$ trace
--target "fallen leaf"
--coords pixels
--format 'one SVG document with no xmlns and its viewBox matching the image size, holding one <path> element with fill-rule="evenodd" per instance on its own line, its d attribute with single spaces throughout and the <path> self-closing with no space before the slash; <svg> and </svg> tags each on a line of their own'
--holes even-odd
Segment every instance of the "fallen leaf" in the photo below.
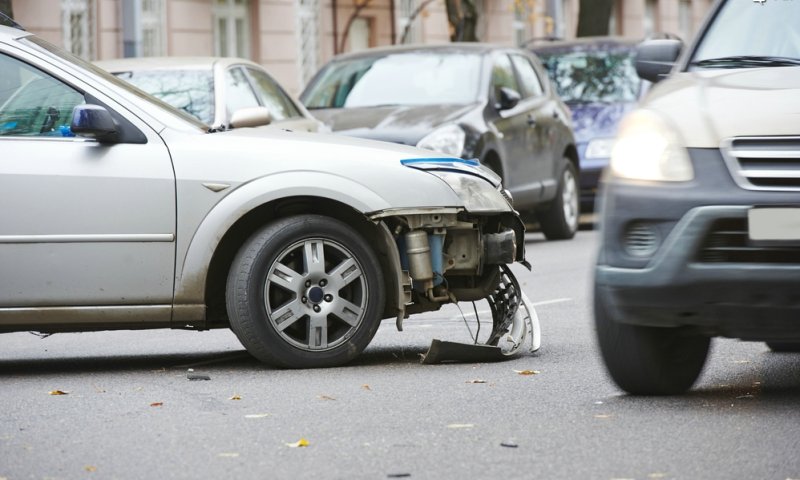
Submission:
<svg viewBox="0 0 800 480">
<path fill-rule="evenodd" d="M 464 383 L 473 384 L 484 384 L 488 382 L 486 380 L 478 379 L 474 379 L 466 382 Z"/>
<path fill-rule="evenodd" d="M 67 395 L 70 393 L 67 391 L 57 390 L 53 390 L 49 392 L 49 395 Z"/>
<path fill-rule="evenodd" d="M 319 395 L 318 398 L 329 401 L 335 401 L 336 399 L 336 398 L 326 395 Z"/>
<path fill-rule="evenodd" d="M 614 415 L 608 414 L 598 414 L 593 416 L 595 417 L 593 418 L 603 419 L 607 419 L 612 417 Z"/>
<path fill-rule="evenodd" d="M 241 396 L 237 394 L 235 394 L 228 399 L 231 400 L 241 400 Z"/>
<path fill-rule="evenodd" d="M 84 470 L 88 472 L 93 472 L 97 471 L 97 467 L 89 465 L 89 466 L 84 467 Z"/>
<path fill-rule="evenodd" d="M 406 478 L 411 477 L 411 474 L 409 473 L 391 473 L 387 475 L 387 478 Z"/>
<path fill-rule="evenodd" d="M 265 418 L 271 415 L 268 413 L 264 413 L 262 414 L 251 414 L 245 415 L 245 418 L 253 419 L 260 418 Z"/>
<path fill-rule="evenodd" d="M 163 406 L 163 402 L 154 402 L 150 404 L 150 407 L 159 407 Z"/>
<path fill-rule="evenodd" d="M 659 472 L 656 472 L 654 473 L 648 474 L 648 478 L 657 479 L 668 477 L 666 473 Z"/>
<path fill-rule="evenodd" d="M 306 439 L 302 438 L 296 442 L 292 443 L 286 443 L 286 446 L 293 448 L 308 447 L 310 444 Z"/>
<path fill-rule="evenodd" d="M 513 371 L 520 375 L 535 375 L 540 373 L 540 371 L 534 370 L 529 370 L 525 369 L 527 370 L 515 370 Z"/>
<path fill-rule="evenodd" d="M 451 424 L 447 425 L 447 428 L 454 429 L 474 428 L 474 424 Z"/>
<path fill-rule="evenodd" d="M 366 390 L 371 390 L 370 386 L 368 384 L 364 384 L 363 386 L 362 384 L 362 388 Z"/>
<path fill-rule="evenodd" d="M 501 442 L 500 445 L 504 447 L 511 448 L 518 448 L 518 444 L 515 442 L 509 441 L 505 441 L 507 442 Z"/>
<path fill-rule="evenodd" d="M 219 457 L 228 458 L 236 458 L 240 456 L 240 454 L 235 452 L 224 452 L 218 454 Z"/>
</svg>

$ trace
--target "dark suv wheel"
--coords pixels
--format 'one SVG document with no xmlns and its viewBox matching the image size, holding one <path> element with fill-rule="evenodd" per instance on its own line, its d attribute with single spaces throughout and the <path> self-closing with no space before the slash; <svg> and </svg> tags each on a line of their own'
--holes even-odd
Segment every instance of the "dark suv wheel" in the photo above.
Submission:
<svg viewBox="0 0 800 480">
<path fill-rule="evenodd" d="M 543 209 L 536 211 L 542 232 L 548 240 L 572 239 L 579 227 L 579 207 L 580 193 L 577 173 L 573 163 L 566 158 L 566 165 L 562 172 L 556 196 L 553 201 Z"/>
</svg>

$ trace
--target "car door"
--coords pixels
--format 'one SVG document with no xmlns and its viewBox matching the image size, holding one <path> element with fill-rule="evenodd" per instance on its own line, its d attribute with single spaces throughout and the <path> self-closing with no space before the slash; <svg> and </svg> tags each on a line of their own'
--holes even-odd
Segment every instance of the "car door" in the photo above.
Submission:
<svg viewBox="0 0 800 480">
<path fill-rule="evenodd" d="M 504 182 L 515 198 L 515 203 L 524 208 L 538 201 L 541 189 L 541 182 L 535 160 L 541 153 L 535 150 L 539 144 L 530 140 L 537 135 L 537 126 L 530 103 L 524 99 L 510 108 L 502 108 L 501 103 L 501 88 L 512 90 L 521 97 L 523 95 L 510 56 L 504 52 L 495 56 L 493 61 L 489 97 L 493 103 L 497 116 L 491 121 L 498 132 L 498 145 L 504 170 Z"/>
<path fill-rule="evenodd" d="M 0 277 L 0 325 L 3 321 L 3 312 L 40 308 L 140 305 L 161 306 L 148 320 L 169 320 L 174 280 L 176 215 L 175 179 L 168 151 L 158 135 L 140 120 L 115 103 L 117 110 L 109 109 L 126 132 L 120 143 L 104 144 L 72 135 L 69 126 L 73 107 L 85 102 L 100 103 L 99 97 L 111 101 L 96 90 L 89 92 L 80 88 L 93 88 L 67 73 L 58 71 L 52 75 L 33 65 L 39 61 L 21 52 L 13 54 L 0 51 L 0 70 L 4 77 L 13 79 L 14 90 L 0 108 Z M 109 322 L 114 309 L 98 309 Z"/>
<path fill-rule="evenodd" d="M 525 133 L 525 150 L 530 152 L 530 169 L 534 178 L 542 184 L 542 193 L 555 190 L 559 172 L 556 171 L 563 152 L 559 151 L 560 146 L 557 141 L 557 132 L 555 128 L 558 121 L 558 115 L 556 107 L 545 94 L 541 80 L 531 62 L 525 55 L 512 53 L 510 57 L 517 75 L 522 96 L 520 103 L 521 108 L 525 111 L 529 126 Z"/>
</svg>

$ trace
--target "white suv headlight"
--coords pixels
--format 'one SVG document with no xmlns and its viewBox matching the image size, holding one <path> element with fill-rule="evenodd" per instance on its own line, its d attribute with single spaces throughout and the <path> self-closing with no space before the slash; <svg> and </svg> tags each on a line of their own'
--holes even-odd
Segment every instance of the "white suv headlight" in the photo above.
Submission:
<svg viewBox="0 0 800 480">
<path fill-rule="evenodd" d="M 417 147 L 435 151 L 445 154 L 460 157 L 463 151 L 466 138 L 466 133 L 460 126 L 453 124 L 449 124 L 436 129 L 418 142 Z"/>
<path fill-rule="evenodd" d="M 610 163 L 611 173 L 616 177 L 635 180 L 675 182 L 692 180 L 694 176 L 693 168 L 687 152 L 679 136 L 658 114 L 648 110 L 640 109 L 629 114 L 621 123 L 618 136 L 612 151 Z"/>
</svg>

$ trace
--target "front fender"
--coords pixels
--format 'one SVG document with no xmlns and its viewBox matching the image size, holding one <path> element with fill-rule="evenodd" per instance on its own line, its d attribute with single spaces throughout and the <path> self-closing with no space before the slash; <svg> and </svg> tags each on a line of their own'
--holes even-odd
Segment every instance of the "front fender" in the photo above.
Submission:
<svg viewBox="0 0 800 480">
<path fill-rule="evenodd" d="M 330 173 L 305 171 L 293 171 L 265 176 L 241 185 L 226 196 L 209 210 L 194 232 L 188 232 L 182 236 L 190 239 L 183 244 L 179 235 L 175 284 L 175 304 L 179 311 L 181 306 L 201 306 L 205 300 L 205 288 L 210 262 L 220 242 L 228 230 L 247 213 L 260 206 L 278 199 L 301 196 L 310 196 L 330 199 L 350 206 L 360 212 L 383 210 L 392 206 L 388 201 L 371 189 L 351 179 Z"/>
</svg>

